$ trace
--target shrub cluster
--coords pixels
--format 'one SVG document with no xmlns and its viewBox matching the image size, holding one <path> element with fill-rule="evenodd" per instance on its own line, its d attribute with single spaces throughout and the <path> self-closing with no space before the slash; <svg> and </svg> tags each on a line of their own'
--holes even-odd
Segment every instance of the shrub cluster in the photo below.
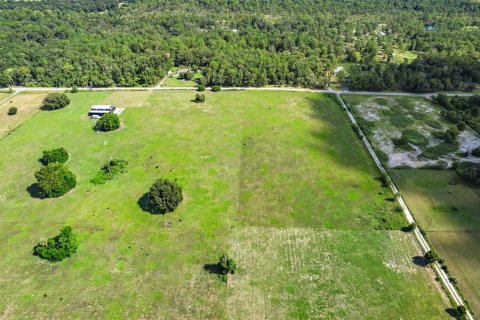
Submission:
<svg viewBox="0 0 480 320">
<path fill-rule="evenodd" d="M 69 103 L 70 105 L 70 99 L 63 93 L 49 93 L 44 99 L 42 103 L 41 109 L 44 110 L 48 110 L 48 111 L 60 109 L 66 107 Z"/>
<path fill-rule="evenodd" d="M 462 177 L 469 182 L 475 185 L 480 185 L 480 164 L 470 163 L 461 163 L 457 169 Z"/>
<path fill-rule="evenodd" d="M 148 193 L 150 211 L 154 214 L 163 214 L 169 212 L 173 212 L 182 201 L 183 199 L 182 190 L 180 186 L 174 181 L 173 182 L 166 179 L 159 179 L 150 187 L 150 191 Z"/>
<path fill-rule="evenodd" d="M 205 95 L 203 94 L 197 93 L 195 98 L 194 101 L 194 102 L 199 103 L 204 103 L 205 101 Z"/>
<path fill-rule="evenodd" d="M 210 89 L 214 92 L 218 92 L 221 91 L 221 86 L 217 85 L 212 86 L 212 89 Z"/>
<path fill-rule="evenodd" d="M 123 173 L 129 163 L 125 160 L 115 159 L 106 162 L 93 178 L 89 181 L 94 184 L 105 184 L 109 180 L 113 179 L 118 173 Z"/>
<path fill-rule="evenodd" d="M 440 262 L 441 260 L 439 256 L 434 250 L 430 250 L 424 256 L 427 263 L 430 264 L 437 262 Z"/>
<path fill-rule="evenodd" d="M 107 113 L 102 116 L 96 123 L 94 127 L 95 131 L 104 131 L 102 132 L 112 131 L 118 129 L 120 126 L 120 121 L 119 116 L 113 113 Z"/>
<path fill-rule="evenodd" d="M 219 259 L 219 264 L 222 274 L 226 275 L 231 274 L 235 274 L 237 270 L 237 265 L 233 258 L 225 254 L 223 254 Z"/>
<path fill-rule="evenodd" d="M 47 150 L 43 151 L 43 156 L 40 160 L 41 163 L 45 165 L 56 162 L 61 163 L 66 163 L 68 160 L 69 156 L 67 150 L 62 147 L 57 149 Z"/>
<path fill-rule="evenodd" d="M 202 92 L 206 90 L 206 89 L 205 85 L 201 84 L 198 84 L 197 89 L 197 91 Z"/>
<path fill-rule="evenodd" d="M 37 185 L 41 194 L 46 197 L 49 198 L 59 197 L 65 194 L 76 186 L 76 176 L 64 165 L 55 161 L 54 163 L 50 163 L 43 167 L 35 173 L 35 177 L 37 180 Z"/>
<path fill-rule="evenodd" d="M 39 242 L 33 249 L 33 254 L 38 256 L 43 259 L 53 262 L 61 261 L 77 252 L 78 246 L 78 241 L 76 236 L 73 232 L 71 226 L 64 226 L 60 231 L 58 235 L 45 241 L 45 240 Z"/>
<path fill-rule="evenodd" d="M 10 107 L 8 110 L 7 114 L 10 116 L 15 115 L 16 115 L 18 110 L 17 109 L 16 107 Z"/>
</svg>

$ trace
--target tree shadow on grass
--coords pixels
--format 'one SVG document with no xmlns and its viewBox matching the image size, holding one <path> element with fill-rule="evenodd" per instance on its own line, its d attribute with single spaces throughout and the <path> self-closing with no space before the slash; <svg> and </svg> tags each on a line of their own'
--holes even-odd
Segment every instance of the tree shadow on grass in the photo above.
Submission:
<svg viewBox="0 0 480 320">
<path fill-rule="evenodd" d="M 212 263 L 208 264 L 204 264 L 203 269 L 211 274 L 223 275 L 222 269 L 220 265 L 220 263 Z"/>
<path fill-rule="evenodd" d="M 415 256 L 413 257 L 412 258 L 412 262 L 416 265 L 422 267 L 426 267 L 428 264 L 426 260 L 423 256 Z"/>
<path fill-rule="evenodd" d="M 446 311 L 445 312 L 450 316 L 453 318 L 457 318 L 458 315 L 456 310 L 453 308 L 448 308 L 444 310 Z"/>
<path fill-rule="evenodd" d="M 150 207 L 148 192 L 146 192 L 138 199 L 137 204 L 142 210 L 142 211 L 146 212 L 151 213 L 151 205 Z"/>
<path fill-rule="evenodd" d="M 26 190 L 30 195 L 33 198 L 39 199 L 43 199 L 45 198 L 41 191 L 40 187 L 39 187 L 38 183 L 34 183 L 32 184 L 26 188 Z"/>
</svg>

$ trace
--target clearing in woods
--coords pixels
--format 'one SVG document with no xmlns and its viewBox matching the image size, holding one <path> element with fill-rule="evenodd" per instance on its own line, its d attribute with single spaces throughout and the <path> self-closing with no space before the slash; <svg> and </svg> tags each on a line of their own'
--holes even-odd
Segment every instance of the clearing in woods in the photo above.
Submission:
<svg viewBox="0 0 480 320">
<path fill-rule="evenodd" d="M 317 317 L 361 319 L 389 315 L 400 318 L 447 318 L 447 303 L 428 269 L 414 264 L 412 258 L 420 254 L 411 234 L 395 232 L 406 223 L 392 199 L 392 194 L 375 179 L 379 174 L 334 96 L 309 93 L 277 92 L 206 92 L 206 103 L 192 103 L 195 92 L 160 91 L 156 92 L 84 92 L 69 94 L 71 106 L 51 112 L 38 112 L 11 134 L 0 141 L 0 174 L 0 317 L 12 319 L 79 318 L 223 319 L 230 318 L 313 318 Z M 58 199 L 35 199 L 28 193 L 43 150 L 64 146 L 72 156 L 67 165 L 77 175 L 78 185 L 73 191 Z M 143 211 L 137 202 L 158 177 L 176 179 L 183 189 L 184 201 L 174 213 L 156 216 Z M 41 239 L 55 235 L 62 225 L 71 225 L 80 238 L 79 252 L 61 263 L 49 263 L 32 255 L 32 246 Z M 94 122 L 85 116 L 91 105 L 110 102 L 122 107 L 136 104 L 137 98 L 144 107 L 126 109 L 120 116 L 125 126 L 119 131 L 100 133 L 92 130 Z M 215 263 L 224 251 L 238 260 L 240 270 L 227 285 L 204 269 L 206 264 Z M 128 171 L 103 185 L 92 185 L 89 180 L 110 157 L 129 160 Z"/>
<path fill-rule="evenodd" d="M 480 275 L 478 268 L 480 261 L 480 189 L 472 187 L 463 182 L 454 170 L 422 170 L 396 169 L 390 171 L 406 202 L 412 211 L 420 226 L 427 231 L 427 237 L 435 249 L 445 261 L 453 277 L 457 278 L 459 288 L 476 315 L 480 313 Z"/>
</svg>

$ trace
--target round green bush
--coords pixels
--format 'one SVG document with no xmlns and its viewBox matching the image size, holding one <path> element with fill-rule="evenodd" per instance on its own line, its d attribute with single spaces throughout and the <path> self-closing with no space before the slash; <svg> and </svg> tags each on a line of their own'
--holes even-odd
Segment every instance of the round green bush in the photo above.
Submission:
<svg viewBox="0 0 480 320">
<path fill-rule="evenodd" d="M 195 99 L 193 100 L 197 103 L 204 103 L 205 101 L 205 95 L 203 94 L 197 93 Z"/>
<path fill-rule="evenodd" d="M 16 115 L 18 110 L 17 109 L 16 107 L 10 107 L 8 110 L 7 114 L 10 116 L 15 115 Z"/>
<path fill-rule="evenodd" d="M 66 107 L 69 103 L 70 105 L 70 99 L 63 93 L 49 93 L 44 99 L 42 103 L 41 109 L 44 110 L 48 110 L 48 111 L 60 109 Z"/>
<path fill-rule="evenodd" d="M 43 259 L 53 262 L 61 261 L 68 257 L 77 252 L 78 246 L 77 236 L 73 232 L 71 226 L 64 226 L 60 231 L 59 235 L 56 236 L 47 240 L 40 241 L 33 249 L 33 254 L 38 256 Z"/>
<path fill-rule="evenodd" d="M 35 177 L 37 180 L 37 185 L 41 194 L 47 198 L 52 198 L 59 197 L 65 194 L 76 186 L 76 176 L 64 165 L 60 163 L 56 162 L 54 163 L 50 163 L 43 167 L 35 173 Z"/>
<path fill-rule="evenodd" d="M 97 131 L 104 131 L 102 132 L 112 131 L 118 129 L 120 126 L 120 121 L 119 116 L 113 113 L 107 113 L 102 116 L 96 123 L 94 129 Z"/>
<path fill-rule="evenodd" d="M 197 89 L 197 91 L 202 92 L 206 90 L 206 89 L 205 85 L 201 84 L 198 84 Z"/>
<path fill-rule="evenodd" d="M 218 85 L 214 85 L 213 87 L 212 85 L 212 90 L 213 92 L 217 92 L 221 91 L 221 87 Z"/>
<path fill-rule="evenodd" d="M 69 156 L 67 150 L 62 147 L 57 149 L 47 150 L 43 151 L 43 156 L 40 160 L 42 164 L 46 165 L 50 163 L 56 162 L 61 163 L 66 163 L 68 160 Z"/>
<path fill-rule="evenodd" d="M 173 212 L 182 201 L 183 199 L 182 190 L 180 186 L 175 182 L 167 179 L 159 179 L 150 187 L 150 191 L 148 192 L 149 204 L 149 208 L 152 214 L 164 214 L 168 212 Z"/>
</svg>

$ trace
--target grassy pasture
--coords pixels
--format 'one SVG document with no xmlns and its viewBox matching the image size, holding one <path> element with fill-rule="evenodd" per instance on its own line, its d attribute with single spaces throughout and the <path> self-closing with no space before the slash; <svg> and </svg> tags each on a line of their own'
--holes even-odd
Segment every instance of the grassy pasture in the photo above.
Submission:
<svg viewBox="0 0 480 320">
<path fill-rule="evenodd" d="M 116 91 L 106 97 L 101 103 L 102 104 L 114 105 L 123 108 L 140 107 L 144 106 L 148 98 L 153 91 L 131 91 L 127 93 L 120 91 Z"/>
<path fill-rule="evenodd" d="M 39 111 L 39 108 L 43 99 L 46 95 L 46 93 L 21 93 L 14 96 L 6 101 L 0 105 L 0 138 L 1 138 L 8 134 L 9 131 L 15 129 L 34 114 Z M 12 116 L 7 115 L 8 109 L 11 107 L 16 107 L 18 110 L 16 115 Z M 4 99 L 7 95 L 6 93 L 4 97 L 0 96 L 0 100 Z"/>
<path fill-rule="evenodd" d="M 280 310 L 265 309 L 267 317 L 307 318 L 301 313 L 318 311 L 327 317 L 342 316 L 355 319 L 388 314 L 404 318 L 427 315 L 437 318 L 446 316 L 444 310 L 447 306 L 427 269 L 412 265 L 411 257 L 419 254 L 410 235 L 374 229 L 397 229 L 404 224 L 401 214 L 394 211 L 395 204 L 387 199 L 390 195 L 375 178 L 378 172 L 357 138 L 340 106 L 328 96 L 308 93 L 270 92 L 207 92 L 204 105 L 191 102 L 196 92 L 161 91 L 137 93 L 133 100 L 128 92 L 84 92 L 69 95 L 73 103 L 65 109 L 38 113 L 0 142 L 0 206 L 0 318 L 14 319 L 81 318 L 214 319 L 241 318 L 244 313 L 239 297 L 250 294 L 249 299 L 276 297 L 272 304 Z M 32 198 L 27 190 L 34 180 L 42 150 L 61 146 L 70 152 L 69 168 L 78 176 L 78 186 L 62 198 L 43 200 Z M 178 180 L 184 191 L 184 200 L 175 213 L 154 217 L 143 211 L 137 202 L 158 176 Z M 39 239 L 54 236 L 64 224 L 71 224 L 81 239 L 79 253 L 63 262 L 52 264 L 32 256 L 31 248 Z M 137 98 L 143 106 L 127 109 L 120 115 L 124 126 L 120 131 L 101 133 L 92 131 L 94 123 L 85 116 L 91 105 L 118 101 L 118 106 L 135 105 Z M 203 269 L 205 264 L 215 262 L 223 251 L 229 251 L 240 262 L 240 272 L 227 286 Z M 258 284 L 246 282 L 260 262 L 251 261 L 247 254 L 261 254 L 266 240 L 273 244 L 267 256 L 276 257 L 268 268 L 280 276 L 282 268 L 287 268 L 291 278 L 265 277 L 268 273 L 259 273 Z M 89 181 L 110 157 L 129 160 L 128 171 L 103 185 L 93 185 Z M 310 247 L 295 239 L 293 250 L 305 251 L 292 266 L 281 242 L 289 233 L 313 239 Z M 309 276 L 316 279 L 309 288 L 324 290 L 307 297 L 302 291 Z M 284 290 L 299 294 L 298 302 L 284 296 Z M 325 274 L 312 271 L 316 265 L 330 268 Z M 266 230 L 250 240 L 245 238 L 256 230 Z M 386 303 L 376 303 L 378 297 Z"/>
<path fill-rule="evenodd" d="M 475 189 L 462 182 L 455 171 L 423 170 L 391 170 L 392 175 L 401 192 L 420 225 L 427 231 L 427 237 L 434 247 L 445 260 L 453 276 L 458 279 L 460 289 L 476 314 L 480 314 L 480 280 L 478 269 L 480 262 L 480 189 Z"/>
<path fill-rule="evenodd" d="M 321 231 L 308 228 L 288 228 L 284 229 L 257 227 L 251 227 L 240 230 L 235 236 L 232 246 L 241 267 L 239 276 L 234 278 L 229 285 L 232 294 L 227 301 L 227 314 L 229 319 L 262 319 L 268 317 L 276 319 L 377 319 L 385 318 L 420 319 L 441 319 L 445 309 L 439 302 L 438 289 L 431 279 L 431 273 L 412 262 L 412 257 L 421 254 L 417 245 L 411 235 L 398 231 L 370 231 L 346 230 Z M 445 313 L 442 318 L 449 319 Z"/>
</svg>

